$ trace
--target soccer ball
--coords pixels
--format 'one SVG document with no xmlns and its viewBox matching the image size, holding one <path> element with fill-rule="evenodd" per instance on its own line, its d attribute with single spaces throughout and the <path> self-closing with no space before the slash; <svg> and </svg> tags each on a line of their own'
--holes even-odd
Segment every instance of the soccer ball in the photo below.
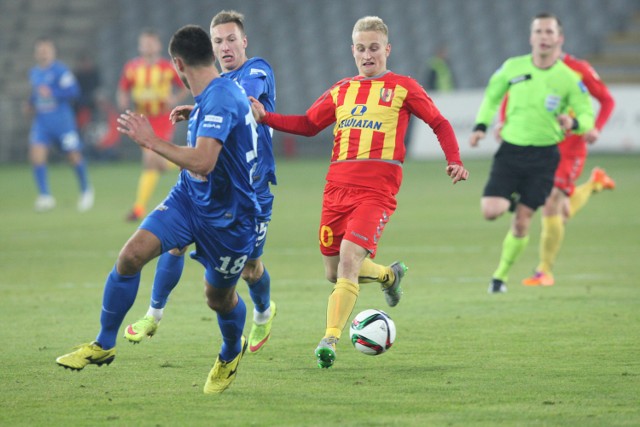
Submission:
<svg viewBox="0 0 640 427">
<path fill-rule="evenodd" d="M 350 335 L 351 341 L 355 348 L 362 353 L 368 355 L 376 355 L 381 354 L 388 350 L 394 343 L 396 336 L 396 328 L 392 319 L 384 311 L 373 309 L 368 309 L 357 314 L 350 325 Z"/>
</svg>

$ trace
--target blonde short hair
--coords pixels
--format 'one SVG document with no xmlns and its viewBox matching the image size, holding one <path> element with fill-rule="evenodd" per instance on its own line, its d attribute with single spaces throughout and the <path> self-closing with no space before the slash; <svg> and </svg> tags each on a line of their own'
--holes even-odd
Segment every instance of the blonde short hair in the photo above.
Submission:
<svg viewBox="0 0 640 427">
<path fill-rule="evenodd" d="M 367 17 L 360 18 L 355 24 L 353 29 L 352 36 L 357 32 L 372 31 L 381 32 L 388 40 L 388 28 L 382 19 L 376 16 L 365 16 Z"/>
<path fill-rule="evenodd" d="M 244 15 L 234 10 L 223 10 L 214 16 L 211 21 L 210 28 L 213 28 L 219 25 L 229 23 L 234 23 L 238 26 L 243 36 L 245 34 L 244 27 Z"/>
</svg>

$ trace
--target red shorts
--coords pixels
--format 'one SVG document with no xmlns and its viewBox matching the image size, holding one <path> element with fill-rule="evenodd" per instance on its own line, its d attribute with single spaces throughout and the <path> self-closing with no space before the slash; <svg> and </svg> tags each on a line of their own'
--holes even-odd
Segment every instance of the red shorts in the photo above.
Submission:
<svg viewBox="0 0 640 427">
<path fill-rule="evenodd" d="M 560 161 L 555 173 L 554 186 L 559 189 L 564 193 L 569 196 L 574 192 L 575 185 L 583 170 L 587 155 L 587 148 L 586 143 L 581 135 L 575 135 L 571 134 L 566 137 L 558 146 L 560 154 Z"/>
<path fill-rule="evenodd" d="M 152 127 L 156 134 L 161 138 L 170 142 L 172 142 L 175 131 L 175 127 L 171 122 L 169 118 L 169 113 L 153 116 L 147 116 Z"/>
<path fill-rule="evenodd" d="M 343 238 L 362 247 L 368 251 L 371 259 L 375 257 L 378 242 L 386 224 L 395 211 L 397 204 L 395 197 L 389 193 L 367 187 L 351 186 L 336 183 L 328 182 L 324 189 L 322 213 L 319 231 L 319 241 L 321 253 L 326 256 L 338 256 Z"/>
</svg>

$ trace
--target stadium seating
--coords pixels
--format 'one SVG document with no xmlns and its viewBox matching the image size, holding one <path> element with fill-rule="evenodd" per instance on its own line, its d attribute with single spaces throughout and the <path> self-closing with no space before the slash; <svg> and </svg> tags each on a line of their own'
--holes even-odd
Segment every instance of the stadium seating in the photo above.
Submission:
<svg viewBox="0 0 640 427">
<path fill-rule="evenodd" d="M 484 86 L 492 72 L 508 57 L 529 51 L 527 28 L 532 16 L 542 11 L 552 11 L 561 17 L 567 34 L 566 49 L 574 54 L 592 59 L 606 81 L 608 71 L 612 73 L 612 81 L 627 81 L 640 76 L 640 21 L 638 0 L 534 0 L 523 2 L 508 0 L 405 0 L 398 2 L 383 0 L 329 0 L 305 2 L 297 0 L 271 0 L 267 2 L 217 1 L 199 0 L 159 2 L 151 0 L 99 0 L 88 2 L 81 0 L 49 0 L 45 2 L 25 2 L 18 0 L 1 0 L 0 44 L 3 54 L 0 64 L 0 89 L 5 95 L 0 103 L 0 162 L 26 159 L 26 142 L 28 125 L 15 107 L 28 96 L 27 72 L 32 63 L 33 40 L 42 33 L 52 34 L 58 42 L 60 57 L 71 66 L 78 51 L 88 49 L 96 54 L 107 93 L 113 94 L 122 64 L 137 53 L 137 35 L 144 26 L 159 30 L 165 44 L 177 27 L 192 23 L 208 28 L 212 15 L 222 9 L 237 9 L 245 13 L 249 40 L 248 54 L 264 56 L 276 71 L 278 111 L 286 113 L 303 112 L 331 83 L 356 72 L 350 50 L 350 35 L 355 19 L 365 15 L 379 15 L 389 24 L 392 53 L 388 66 L 391 70 L 421 79 L 425 61 L 441 43 L 448 46 L 453 71 L 459 88 L 475 88 Z"/>
</svg>

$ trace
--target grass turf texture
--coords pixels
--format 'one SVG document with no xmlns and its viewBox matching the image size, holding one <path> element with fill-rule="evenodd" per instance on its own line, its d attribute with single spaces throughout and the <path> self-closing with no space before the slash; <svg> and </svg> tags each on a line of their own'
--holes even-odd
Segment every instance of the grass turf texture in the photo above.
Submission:
<svg viewBox="0 0 640 427">
<path fill-rule="evenodd" d="M 519 283 L 537 263 L 539 212 L 535 217 L 529 247 L 512 270 L 507 295 L 487 295 L 487 289 L 509 221 L 508 215 L 492 223 L 482 220 L 478 201 L 488 173 L 489 160 L 467 161 L 472 180 L 452 186 L 444 174 L 444 162 L 407 162 L 398 208 L 381 239 L 377 261 L 387 264 L 402 258 L 410 268 L 403 284 L 405 295 L 397 308 L 387 308 L 377 284 L 363 284 L 354 314 L 371 307 L 386 310 L 397 324 L 397 339 L 391 351 L 376 357 L 363 356 L 352 348 L 345 330 L 335 366 L 327 371 L 316 368 L 313 351 L 324 330 L 326 303 L 331 287 L 325 280 L 316 237 L 326 161 L 279 161 L 275 208 L 264 259 L 272 277 L 272 298 L 279 304 L 270 342 L 257 355 L 245 354 L 233 386 L 220 396 L 205 396 L 201 390 L 221 343 L 215 316 L 204 304 L 201 265 L 188 259 L 181 283 L 173 293 L 157 336 L 135 347 L 119 337 L 117 358 L 109 367 L 89 366 L 79 373 L 58 368 L 54 359 L 78 344 L 93 340 L 98 330 L 103 283 L 124 243 L 136 227 L 123 219 L 133 200 L 139 164 L 91 165 L 90 174 L 97 193 L 93 211 L 76 213 L 77 186 L 71 170 L 62 164 L 51 168 L 50 175 L 58 207 L 47 215 L 33 212 L 34 190 L 28 166 L 3 166 L 0 170 L 0 307 L 2 354 L 0 369 L 0 425 L 245 426 L 337 425 L 342 426 L 506 425 L 627 426 L 640 425 L 640 290 L 638 283 L 640 158 L 636 156 L 591 156 L 583 177 L 596 164 L 605 168 L 618 181 L 616 191 L 599 194 L 570 222 L 556 269 L 556 285 L 549 288 L 524 288 Z M 146 313 L 155 263 L 146 266 L 137 299 L 122 327 Z M 162 178 L 154 202 L 159 202 L 174 182 L 175 173 Z M 238 290 L 249 306 L 246 332 L 250 329 L 251 305 L 245 283 L 239 282 Z"/>
</svg>

